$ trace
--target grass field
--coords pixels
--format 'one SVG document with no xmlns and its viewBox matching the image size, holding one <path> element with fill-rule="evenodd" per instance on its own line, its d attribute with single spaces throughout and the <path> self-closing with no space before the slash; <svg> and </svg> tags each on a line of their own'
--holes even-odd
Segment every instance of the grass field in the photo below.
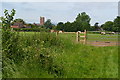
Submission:
<svg viewBox="0 0 120 80">
<path fill-rule="evenodd" d="M 24 58 L 20 64 L 16 64 L 16 63 L 11 64 L 10 62 L 13 62 L 10 60 L 5 62 L 7 63 L 5 70 L 3 70 L 7 73 L 3 73 L 3 77 L 6 78 L 6 77 L 17 78 L 52 78 L 56 77 L 61 78 L 117 78 L 118 76 L 118 46 L 104 47 L 96 47 L 88 45 L 78 44 L 77 44 L 73 41 L 76 39 L 75 34 L 60 34 L 56 37 L 54 33 L 41 33 L 35 32 L 37 33 L 31 32 L 23 32 L 19 33 L 19 37 L 20 36 L 18 40 L 19 40 L 17 44 L 20 44 L 21 47 L 24 52 L 20 54 L 25 56 L 24 57 Z M 96 34 L 95 34 L 94 37 L 101 36 Z M 94 36 L 91 34 L 87 36 Z M 117 35 L 111 38 L 117 37 Z"/>
<path fill-rule="evenodd" d="M 111 35 L 107 34 L 108 35 L 95 34 L 87 34 L 87 41 L 118 41 L 118 36 L 120 36 L 120 35 L 116 34 L 115 35 Z M 71 34 L 67 33 L 60 33 L 59 36 L 64 38 L 65 37 L 67 39 L 71 39 L 69 40 L 75 41 L 76 39 L 76 34 L 74 33 L 69 33 Z M 81 35 L 83 35 L 82 33 Z"/>
</svg>

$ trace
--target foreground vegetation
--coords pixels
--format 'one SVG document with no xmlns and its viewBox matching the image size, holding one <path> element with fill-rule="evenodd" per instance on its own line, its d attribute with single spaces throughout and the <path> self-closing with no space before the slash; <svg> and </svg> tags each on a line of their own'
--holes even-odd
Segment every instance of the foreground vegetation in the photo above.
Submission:
<svg viewBox="0 0 120 80">
<path fill-rule="evenodd" d="M 25 32 L 20 33 L 16 32 L 4 31 L 2 36 L 3 44 L 3 78 L 56 78 L 54 77 L 63 78 L 117 78 L 118 76 L 118 51 L 117 47 L 97 47 L 79 44 L 77 44 L 70 40 L 70 38 L 60 37 L 56 37 L 55 34 L 48 33 L 44 32 L 38 33 L 40 32 L 32 32 L 34 33 L 28 32 L 23 33 Z"/>
</svg>

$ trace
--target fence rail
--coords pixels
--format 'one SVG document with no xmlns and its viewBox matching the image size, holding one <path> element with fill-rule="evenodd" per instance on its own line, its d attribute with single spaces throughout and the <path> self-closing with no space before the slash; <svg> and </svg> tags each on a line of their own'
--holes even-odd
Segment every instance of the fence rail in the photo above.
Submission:
<svg viewBox="0 0 120 80">
<path fill-rule="evenodd" d="M 94 34 L 89 34 L 89 32 L 85 30 L 83 31 L 85 32 L 78 32 L 80 31 L 76 32 L 62 32 L 58 33 L 60 32 L 56 32 L 56 36 L 63 33 L 64 34 L 65 33 L 67 35 L 68 34 L 72 35 L 71 36 L 71 38 L 69 35 L 65 37 L 67 38 L 70 39 L 72 39 L 72 41 L 74 41 L 78 43 L 89 44 L 93 44 L 91 45 L 95 44 L 93 45 L 99 45 L 97 44 L 102 45 L 114 45 L 119 43 L 117 43 L 119 38 L 118 36 L 120 36 L 120 35 L 116 34 L 111 35 L 107 34 L 108 35 Z"/>
<path fill-rule="evenodd" d="M 71 34 L 76 33 L 76 42 L 80 42 L 81 43 L 86 44 L 87 38 L 87 31 L 85 29 L 84 32 L 62 32 L 56 31 L 56 36 L 58 36 L 58 34 L 66 33 L 67 34 Z M 81 37 L 81 34 L 85 34 L 83 35 Z M 83 39 L 82 40 L 82 38 L 83 38 Z"/>
</svg>

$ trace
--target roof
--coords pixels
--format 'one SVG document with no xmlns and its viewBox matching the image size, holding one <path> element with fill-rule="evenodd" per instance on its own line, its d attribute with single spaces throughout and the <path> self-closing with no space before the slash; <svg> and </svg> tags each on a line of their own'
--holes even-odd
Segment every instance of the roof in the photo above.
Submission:
<svg viewBox="0 0 120 80">
<path fill-rule="evenodd" d="M 10 26 L 13 28 L 19 28 L 19 26 Z"/>
</svg>

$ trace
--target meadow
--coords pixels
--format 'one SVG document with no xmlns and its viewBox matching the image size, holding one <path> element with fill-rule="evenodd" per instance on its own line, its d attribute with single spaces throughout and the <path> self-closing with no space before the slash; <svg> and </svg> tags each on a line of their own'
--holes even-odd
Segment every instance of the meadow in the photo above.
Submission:
<svg viewBox="0 0 120 80">
<path fill-rule="evenodd" d="M 116 41 L 114 42 L 118 41 L 118 39 L 120 35 L 116 34 L 112 35 L 106 34 L 107 35 L 95 34 L 88 33 L 87 36 L 87 41 Z M 76 39 L 76 33 L 69 33 L 71 34 L 67 33 L 61 33 L 60 32 L 59 37 L 61 37 L 72 40 L 73 41 L 77 40 Z M 82 36 L 83 35 L 85 34 L 78 34 Z"/>
<path fill-rule="evenodd" d="M 75 34 L 70 34 L 64 35 L 66 34 L 59 34 L 57 37 L 54 33 L 38 32 L 11 32 L 8 34 L 15 34 L 12 36 L 7 36 L 7 39 L 5 35 L 9 33 L 3 31 L 3 37 L 2 41 L 4 42 L 2 48 L 3 46 L 3 78 L 118 78 L 118 46 L 102 47 L 97 47 L 89 45 L 86 45 L 74 42 L 75 38 Z M 94 35 L 92 34 L 87 34 L 90 36 Z M 111 38 L 116 38 L 117 36 L 117 35 L 113 37 Z M 95 35 L 93 36 L 98 36 L 98 34 L 94 34 Z M 88 40 L 90 40 L 89 37 Z"/>
</svg>

